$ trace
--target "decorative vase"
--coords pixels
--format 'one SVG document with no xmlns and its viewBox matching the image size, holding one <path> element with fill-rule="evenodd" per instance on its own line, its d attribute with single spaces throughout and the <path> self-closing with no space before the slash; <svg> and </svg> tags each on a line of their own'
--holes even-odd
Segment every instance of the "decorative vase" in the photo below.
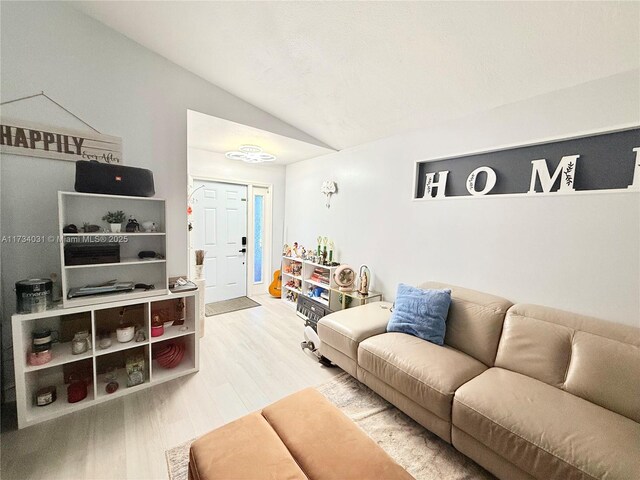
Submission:
<svg viewBox="0 0 640 480">
<path fill-rule="evenodd" d="M 112 223 L 110 224 L 111 232 L 114 233 L 120 233 L 121 231 L 122 224 L 120 223 Z"/>
<path fill-rule="evenodd" d="M 204 278 L 203 265 L 195 265 L 195 279 L 198 280 L 202 279 Z"/>
</svg>

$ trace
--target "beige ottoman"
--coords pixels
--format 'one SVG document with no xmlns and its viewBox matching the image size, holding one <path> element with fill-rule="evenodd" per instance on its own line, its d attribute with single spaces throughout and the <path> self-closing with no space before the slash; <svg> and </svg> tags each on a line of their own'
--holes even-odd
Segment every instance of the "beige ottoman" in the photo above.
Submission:
<svg viewBox="0 0 640 480">
<path fill-rule="evenodd" d="M 317 391 L 310 388 L 287 397 L 255 413 L 248 415 L 215 430 L 193 442 L 190 451 L 189 480 L 378 480 L 409 480 L 414 478 L 390 457 L 354 423 Z"/>
<path fill-rule="evenodd" d="M 357 356 L 359 343 L 366 339 L 386 332 L 387 324 L 391 315 L 391 302 L 375 302 L 364 305 L 339 311 L 324 317 L 318 322 L 317 330 L 321 343 L 319 350 L 321 355 L 327 358 L 357 379 Z"/>
</svg>

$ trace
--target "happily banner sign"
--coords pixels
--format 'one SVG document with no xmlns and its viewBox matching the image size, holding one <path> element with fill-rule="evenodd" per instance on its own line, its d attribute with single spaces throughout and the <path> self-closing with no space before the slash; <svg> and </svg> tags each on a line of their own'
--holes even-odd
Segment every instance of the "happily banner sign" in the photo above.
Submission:
<svg viewBox="0 0 640 480">
<path fill-rule="evenodd" d="M 595 191 L 633 190 L 640 191 L 640 127 L 626 130 L 489 152 L 467 155 L 459 157 L 417 162 L 414 189 L 414 199 L 491 196 L 520 194 L 525 195 Z"/>
<path fill-rule="evenodd" d="M 12 121 L 2 118 L 0 126 L 0 152 L 4 153 L 69 161 L 92 160 L 103 163 L 122 164 L 122 138 L 95 133 L 79 132 L 60 128 L 43 126 L 20 121 Z"/>
</svg>

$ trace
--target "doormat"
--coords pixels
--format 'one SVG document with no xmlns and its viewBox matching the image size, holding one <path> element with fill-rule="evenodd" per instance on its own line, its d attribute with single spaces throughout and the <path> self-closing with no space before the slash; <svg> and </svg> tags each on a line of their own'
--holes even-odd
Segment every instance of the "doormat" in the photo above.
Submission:
<svg viewBox="0 0 640 480">
<path fill-rule="evenodd" d="M 417 480 L 496 480 L 492 475 L 459 452 L 455 448 L 421 426 L 380 397 L 374 392 L 344 372 L 316 389 L 326 397 L 361 428 L 370 437 Z M 189 449 L 193 439 L 165 452 L 170 480 L 188 480 Z"/>
<path fill-rule="evenodd" d="M 210 303 L 205 305 L 205 315 L 208 317 L 250 308 L 260 306 L 261 304 L 245 296 L 237 298 L 223 301 Z"/>
</svg>

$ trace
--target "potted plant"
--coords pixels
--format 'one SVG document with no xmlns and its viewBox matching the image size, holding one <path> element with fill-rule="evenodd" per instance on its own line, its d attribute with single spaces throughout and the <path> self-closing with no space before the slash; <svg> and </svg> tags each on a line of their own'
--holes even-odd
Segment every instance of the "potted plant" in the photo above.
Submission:
<svg viewBox="0 0 640 480">
<path fill-rule="evenodd" d="M 195 253 L 195 275 L 197 280 L 202 279 L 203 277 L 203 267 L 205 255 L 205 251 L 203 250 L 196 250 Z"/>
<path fill-rule="evenodd" d="M 102 217 L 102 220 L 110 224 L 111 232 L 116 233 L 121 232 L 122 223 L 126 217 L 124 212 L 120 210 L 113 212 L 107 212 L 107 214 Z"/>
</svg>

